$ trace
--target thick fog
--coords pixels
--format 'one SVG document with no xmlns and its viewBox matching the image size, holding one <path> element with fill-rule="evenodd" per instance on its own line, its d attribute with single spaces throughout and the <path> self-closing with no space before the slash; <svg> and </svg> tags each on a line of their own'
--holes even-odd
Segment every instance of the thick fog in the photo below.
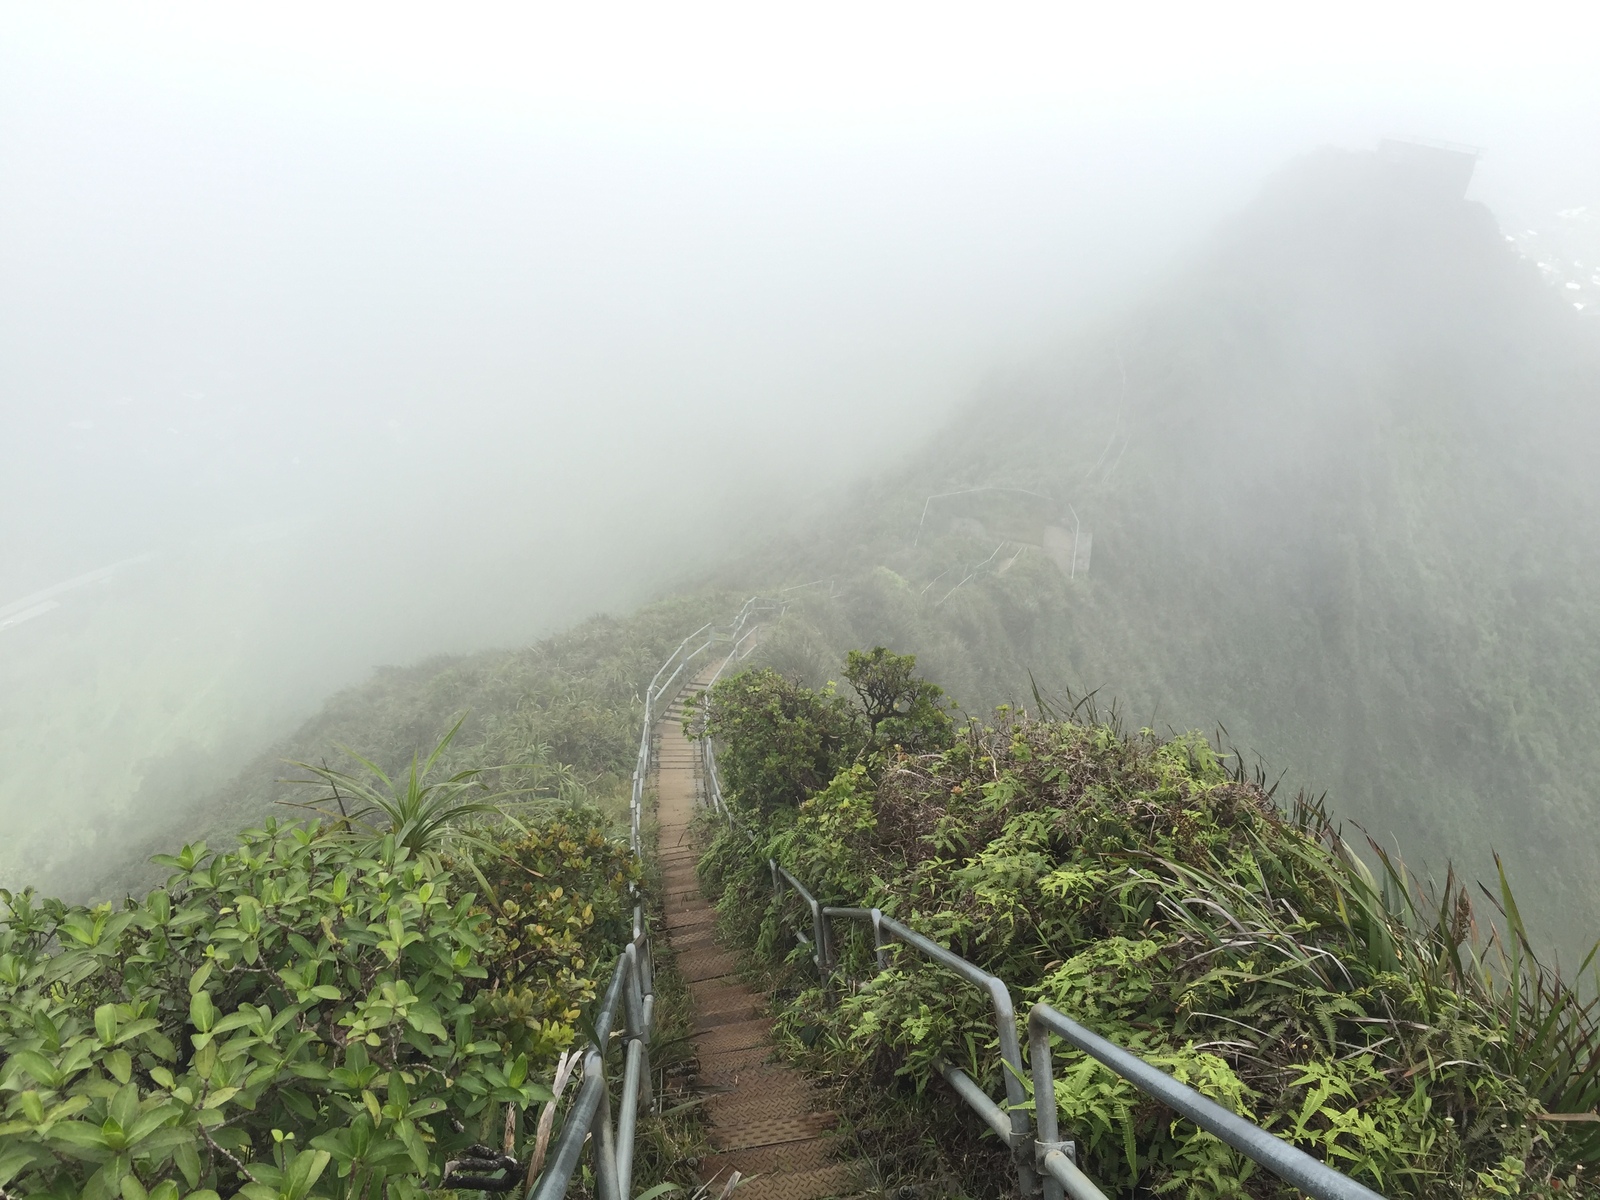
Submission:
<svg viewBox="0 0 1600 1200">
<path fill-rule="evenodd" d="M 896 5 L 785 8 L 356 6 L 3 6 L 0 11 L 0 882 L 47 869 L 72 829 L 161 786 L 175 795 L 207 786 L 373 665 L 530 639 L 592 611 L 643 601 L 908 451 L 977 390 L 1034 369 L 1071 330 L 1137 293 L 1287 159 L 1325 144 L 1368 148 L 1386 135 L 1421 135 L 1484 148 L 1472 192 L 1520 234 L 1600 199 L 1599 34 L 1564 9 L 1232 6 L 1201 18 L 1176 5 L 1111 17 L 1084 8 Z"/>
</svg>

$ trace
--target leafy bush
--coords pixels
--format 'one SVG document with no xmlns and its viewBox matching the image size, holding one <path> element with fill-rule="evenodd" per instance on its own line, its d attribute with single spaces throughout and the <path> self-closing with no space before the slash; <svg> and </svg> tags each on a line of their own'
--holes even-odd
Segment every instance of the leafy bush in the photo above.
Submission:
<svg viewBox="0 0 1600 1200">
<path fill-rule="evenodd" d="M 826 1069 L 871 1089 L 871 1108 L 932 1130 L 937 1156 L 969 1193 L 995 1194 L 1008 1176 L 1004 1152 L 938 1081 L 937 1058 L 955 1059 L 997 1094 L 1002 1089 L 990 1012 L 984 996 L 903 950 L 876 976 L 870 946 L 854 934 L 843 941 L 844 986 L 826 992 L 805 974 L 782 926 L 763 866 L 768 853 L 793 870 L 822 902 L 879 907 L 1006 980 L 1022 1008 L 1040 998 L 1390 1196 L 1481 1196 L 1586 1189 L 1584 1171 L 1600 1159 L 1591 1113 L 1600 1097 L 1600 1035 L 1592 1006 L 1532 957 L 1507 888 L 1495 929 L 1477 924 L 1469 895 L 1453 878 L 1431 899 L 1389 858 L 1380 886 L 1316 805 L 1300 799 L 1287 814 L 1201 737 L 1123 736 L 1105 723 L 1042 720 L 1003 709 L 994 725 L 965 727 L 945 751 L 887 753 L 880 770 L 850 765 L 792 812 L 777 810 L 755 855 L 743 837 L 720 836 L 702 865 L 705 877 L 724 889 L 724 914 L 794 994 L 780 1025 Z M 1109 1190 L 1278 1196 L 1279 1183 L 1074 1051 L 1060 1054 L 1056 1100 L 1089 1168 Z M 727 762 L 752 752 L 738 741 L 752 725 L 724 714 Z"/>
<path fill-rule="evenodd" d="M 886 748 L 929 749 L 949 744 L 952 721 L 942 705 L 943 689 L 915 675 L 915 655 L 897 655 L 880 646 L 868 652 L 851 651 L 843 675 L 860 700 L 858 709 L 836 694 L 832 682 L 816 691 L 770 668 L 748 670 L 720 681 L 707 693 L 707 718 L 701 728 L 688 718 L 684 728 L 694 737 L 712 737 L 723 744 L 718 758 L 729 802 L 753 806 L 768 816 L 780 808 L 797 806 L 851 761 L 864 756 L 876 763 Z"/>
<path fill-rule="evenodd" d="M 701 734 L 720 740 L 724 748 L 718 759 L 729 802 L 763 812 L 799 804 L 855 757 L 865 738 L 857 713 L 828 687 L 819 692 L 802 686 L 769 669 L 744 672 L 718 682 L 709 692 L 708 716 Z"/>
<path fill-rule="evenodd" d="M 843 675 L 858 697 L 867 726 L 869 744 L 875 747 L 896 746 L 909 750 L 935 749 L 949 744 L 953 723 L 942 705 L 943 689 L 914 675 L 916 661 L 915 655 L 897 655 L 880 646 L 868 652 L 850 650 Z"/>
<path fill-rule="evenodd" d="M 574 1040 L 578 1011 L 617 950 L 618 916 L 633 867 L 593 820 L 535 831 L 488 867 L 501 895 L 488 905 L 433 853 L 414 854 L 389 835 L 373 846 L 318 825 L 270 824 L 245 834 L 237 851 L 210 855 L 202 843 L 159 860 L 173 872 L 165 885 L 121 908 L 72 906 L 25 891 L 0 897 L 0 1192 L 12 1195 L 160 1198 L 238 1193 L 250 1199 L 413 1195 L 440 1184 L 444 1161 L 471 1142 L 500 1143 L 501 1108 L 523 1109 L 550 1097 L 539 1082 L 557 1051 Z"/>
<path fill-rule="evenodd" d="M 639 881 L 639 864 L 625 843 L 607 836 L 604 816 L 592 810 L 576 810 L 567 818 L 543 824 L 504 846 L 503 852 L 483 860 L 482 875 L 493 903 L 492 952 L 486 957 L 487 982 L 479 994 L 479 1015 L 501 1040 L 506 1054 L 525 1054 L 541 1067 L 571 1045 L 583 1012 L 609 980 L 616 953 L 632 938 L 632 904 L 627 885 Z"/>
</svg>

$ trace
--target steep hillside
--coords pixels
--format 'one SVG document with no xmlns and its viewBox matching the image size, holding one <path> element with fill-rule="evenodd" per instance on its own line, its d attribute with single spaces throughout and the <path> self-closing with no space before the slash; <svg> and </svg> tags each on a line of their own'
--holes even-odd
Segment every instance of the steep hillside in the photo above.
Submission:
<svg viewBox="0 0 1600 1200">
<path fill-rule="evenodd" d="M 1600 763 L 1600 496 L 1590 462 L 1600 443 L 1600 338 L 1508 245 L 1487 211 L 1379 156 L 1327 151 L 1294 164 L 1147 301 L 1075 343 L 1056 379 L 984 398 L 915 454 L 910 464 L 860 489 L 837 522 L 773 550 L 756 575 L 835 580 L 764 653 L 815 678 L 844 646 L 883 642 L 917 650 L 931 673 L 973 709 L 1029 695 L 1030 674 L 1050 692 L 1101 690 L 1133 727 L 1225 727 L 1228 739 L 1297 783 L 1328 789 L 1332 810 L 1437 867 L 1447 855 L 1482 875 L 1500 849 L 1544 934 L 1575 943 L 1600 924 L 1591 878 L 1593 787 Z"/>
<path fill-rule="evenodd" d="M 1600 767 L 1600 487 L 1589 464 L 1600 444 L 1600 324 L 1573 306 L 1499 231 L 1487 210 L 1377 154 L 1325 151 L 1294 164 L 1138 305 L 1111 313 L 1068 346 L 1054 370 L 1030 382 L 995 386 L 946 428 L 882 447 L 881 469 L 826 516 L 729 560 L 712 581 L 727 597 L 814 579 L 760 650 L 765 659 L 815 683 L 829 677 L 845 648 L 882 643 L 918 653 L 926 670 L 974 713 L 1002 701 L 1097 690 L 1131 728 L 1213 729 L 1290 784 L 1328 791 L 1330 810 L 1434 869 L 1448 857 L 1481 878 L 1501 850 L 1538 932 L 1572 947 L 1600 930 L 1600 903 L 1591 886 L 1593 789 Z M 101 829 L 63 856 L 58 878 L 116 891 L 129 866 L 182 830 L 229 831 L 282 799 L 283 758 L 318 758 L 343 741 L 392 763 L 431 743 L 461 710 L 473 712 L 457 748 L 463 761 L 517 761 L 541 747 L 604 796 L 640 673 L 722 601 L 688 600 L 625 622 L 589 624 L 536 648 L 394 669 L 345 694 L 196 812 L 170 813 L 153 778 L 117 828 Z"/>
<path fill-rule="evenodd" d="M 281 805 L 311 798 L 306 788 L 285 780 L 310 778 L 296 761 L 360 771 L 342 747 L 348 747 L 393 775 L 404 771 L 413 754 L 426 755 L 459 718 L 464 723 L 441 764 L 441 769 L 517 766 L 494 772 L 495 787 L 534 788 L 534 798 L 585 799 L 622 824 L 642 713 L 641 696 L 660 663 L 685 634 L 735 603 L 726 596 L 668 598 L 624 618 L 597 617 L 529 646 L 382 669 L 366 682 L 337 694 L 295 733 L 257 755 L 242 771 L 198 805 L 178 806 L 155 790 L 115 823 L 80 831 L 53 871 L 36 868 L 24 882 L 98 899 L 153 885 L 164 874 L 148 862 L 149 856 L 186 840 L 208 839 L 217 848 L 231 847 L 239 829 L 272 817 L 286 820 L 303 814 Z"/>
</svg>

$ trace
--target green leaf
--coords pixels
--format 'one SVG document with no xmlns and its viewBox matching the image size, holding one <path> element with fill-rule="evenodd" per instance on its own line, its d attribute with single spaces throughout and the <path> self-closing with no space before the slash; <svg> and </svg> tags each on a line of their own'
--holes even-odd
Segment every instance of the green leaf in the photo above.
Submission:
<svg viewBox="0 0 1600 1200">
<path fill-rule="evenodd" d="M 0 1188 L 8 1183 L 26 1167 L 32 1164 L 35 1159 L 34 1152 L 30 1147 L 14 1144 L 10 1146 L 0 1146 Z"/>
<path fill-rule="evenodd" d="M 409 1154 L 413 1168 L 419 1174 L 426 1174 L 430 1159 L 427 1145 L 412 1120 L 406 1119 L 399 1122 L 397 1129 L 400 1138 Z"/>
<path fill-rule="evenodd" d="M 331 1159 L 331 1155 L 325 1150 L 315 1149 L 304 1151 L 297 1155 L 288 1172 L 287 1185 L 283 1193 L 287 1200 L 303 1200 L 320 1177 Z M 426 1169 L 426 1157 L 423 1167 L 418 1170 Z"/>
<path fill-rule="evenodd" d="M 130 1083 L 119 1088 L 108 1105 L 108 1115 L 122 1130 L 127 1131 L 133 1126 L 139 1115 L 140 1099 L 137 1087 Z"/>
<path fill-rule="evenodd" d="M 106 1068 L 118 1082 L 125 1084 L 130 1081 L 132 1069 L 132 1057 L 126 1050 L 118 1049 L 110 1052 L 106 1055 L 103 1061 Z"/>
<path fill-rule="evenodd" d="M 175 1146 L 172 1151 L 173 1160 L 191 1188 L 197 1184 L 200 1178 L 201 1162 L 194 1138 L 190 1137 L 187 1141 Z"/>
<path fill-rule="evenodd" d="M 116 1043 L 120 1045 L 139 1037 L 149 1034 L 159 1028 L 159 1022 L 153 1018 L 142 1018 L 119 1026 L 116 1037 Z"/>
<path fill-rule="evenodd" d="M 35 1081 L 51 1090 L 59 1088 L 65 1076 L 48 1060 L 36 1051 L 22 1050 L 11 1055 L 10 1065 L 32 1077 Z"/>
<path fill-rule="evenodd" d="M 208 991 L 201 990 L 193 993 L 190 1008 L 190 1023 L 203 1034 L 210 1031 L 217 1017 L 217 1010 Z"/>
<path fill-rule="evenodd" d="M 56 1123 L 50 1130 L 47 1136 L 53 1141 L 65 1143 L 70 1146 L 101 1150 L 110 1149 L 107 1136 L 101 1126 L 82 1121 L 70 1120 Z"/>
</svg>

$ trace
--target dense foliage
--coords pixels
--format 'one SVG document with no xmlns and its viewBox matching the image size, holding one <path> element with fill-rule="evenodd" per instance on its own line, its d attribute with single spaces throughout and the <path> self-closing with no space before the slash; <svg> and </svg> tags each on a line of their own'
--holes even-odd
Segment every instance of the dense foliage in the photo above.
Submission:
<svg viewBox="0 0 1600 1200">
<path fill-rule="evenodd" d="M 769 669 L 742 672 L 718 682 L 709 692 L 703 734 L 716 739 L 724 746 L 718 760 L 726 796 L 731 804 L 765 812 L 796 805 L 821 787 L 857 755 L 864 741 L 857 714 L 830 686 L 819 692 L 802 686 Z M 685 725 L 695 729 L 692 717 Z"/>
<path fill-rule="evenodd" d="M 212 855 L 202 843 L 160 860 L 172 872 L 164 885 L 122 906 L 71 906 L 30 892 L 0 894 L 0 1194 L 174 1199 L 238 1193 L 252 1200 L 416 1195 L 439 1184 L 450 1153 L 475 1142 L 501 1147 L 505 1128 L 520 1154 L 525 1123 L 505 1118 L 550 1098 L 544 1084 L 556 1055 L 576 1038 L 581 1014 L 626 936 L 625 894 L 638 869 L 597 812 L 575 809 L 495 852 L 444 862 L 434 849 L 412 850 L 390 835 L 373 840 L 332 825 L 270 823 L 244 835 L 237 851 Z"/>
<path fill-rule="evenodd" d="M 870 651 L 850 650 L 843 675 L 857 695 L 867 728 L 866 744 L 875 748 L 894 746 L 909 750 L 932 749 L 948 744 L 953 722 L 943 703 L 943 690 L 937 685 L 915 675 L 915 655 L 899 655 L 879 645 Z"/>
<path fill-rule="evenodd" d="M 684 724 L 690 734 L 713 738 L 723 746 L 718 758 L 729 803 L 768 814 L 800 803 L 823 786 L 843 767 L 865 755 L 878 756 L 886 746 L 933 747 L 948 743 L 952 726 L 939 686 L 915 676 L 915 658 L 878 647 L 869 652 L 852 651 L 843 674 L 859 699 L 858 707 L 837 694 L 832 683 L 816 691 L 771 668 L 744 671 L 719 681 L 706 695 L 703 723 L 698 712 Z"/>
<path fill-rule="evenodd" d="M 771 806 L 754 856 L 744 836 L 720 836 L 702 866 L 709 882 L 724 889 L 723 912 L 794 995 L 780 1023 L 821 1067 L 871 1091 L 860 1115 L 892 1111 L 937 1133 L 929 1144 L 896 1137 L 886 1153 L 921 1154 L 910 1173 L 927 1177 L 931 1155 L 969 1192 L 994 1193 L 1007 1176 L 1000 1147 L 939 1083 L 935 1058 L 951 1057 L 1000 1094 L 992 1021 L 984 996 L 900 951 L 888 972 L 874 976 L 870 946 L 845 942 L 845 988 L 826 991 L 799 966 L 762 867 L 769 852 L 829 903 L 878 906 L 1007 980 L 1021 1007 L 1040 998 L 1390 1196 L 1445 1197 L 1548 1193 L 1580 1188 L 1600 1157 L 1591 1111 L 1600 1097 L 1600 1035 L 1591 1009 L 1531 956 L 1508 889 L 1495 942 L 1454 879 L 1428 897 L 1388 858 L 1380 885 L 1315 806 L 1300 801 L 1288 815 L 1201 737 L 1123 736 L 1107 723 L 1042 720 L 1004 709 L 992 726 L 969 725 L 941 752 L 894 752 L 848 766 L 796 808 Z M 1056 1103 L 1088 1169 L 1112 1192 L 1278 1195 L 1276 1182 L 1079 1054 L 1060 1054 Z M 740 720 L 724 717 L 727 761 L 748 753 Z"/>
</svg>

